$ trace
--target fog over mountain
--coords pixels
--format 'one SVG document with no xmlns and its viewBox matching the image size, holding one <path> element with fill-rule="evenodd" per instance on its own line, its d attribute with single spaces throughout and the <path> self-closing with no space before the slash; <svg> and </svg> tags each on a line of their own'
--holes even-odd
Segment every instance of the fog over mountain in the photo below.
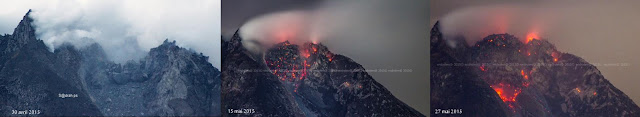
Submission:
<svg viewBox="0 0 640 117">
<path fill-rule="evenodd" d="M 30 9 L 34 10 L 31 16 L 35 19 L 36 34 L 40 40 L 44 41 L 51 51 L 64 43 L 70 43 L 78 47 L 85 47 L 97 41 L 107 52 L 108 58 L 118 63 L 123 63 L 129 60 L 139 60 L 152 48 L 162 44 L 165 39 L 176 40 L 177 45 L 200 52 L 209 57 L 209 61 L 216 67 L 220 66 L 219 48 L 220 30 L 220 2 L 207 0 L 188 1 L 166 0 L 161 1 L 143 0 L 129 1 L 125 0 L 103 1 L 87 1 L 83 0 L 61 1 L 35 0 L 22 0 L 20 1 L 5 1 L 0 5 L 3 9 L 0 13 L 0 33 L 11 33 L 16 24 L 20 21 L 21 16 Z"/>
<path fill-rule="evenodd" d="M 209 57 L 195 51 L 177 46 L 175 41 L 164 40 L 162 45 L 152 48 L 145 54 L 143 59 L 129 61 L 125 64 L 119 64 L 109 60 L 105 51 L 99 44 L 95 43 L 85 47 L 77 48 L 67 43 L 62 44 L 52 52 L 45 44 L 43 40 L 38 40 L 36 35 L 37 29 L 31 16 L 32 10 L 28 11 L 12 34 L 0 35 L 0 88 L 0 110 L 2 116 L 29 115 L 58 116 L 194 116 L 213 116 L 220 115 L 220 72 L 208 61 Z M 25 109 L 35 109 L 27 113 Z M 20 113 L 16 110 L 25 110 Z M 66 95 L 71 95 L 69 99 Z"/>
</svg>

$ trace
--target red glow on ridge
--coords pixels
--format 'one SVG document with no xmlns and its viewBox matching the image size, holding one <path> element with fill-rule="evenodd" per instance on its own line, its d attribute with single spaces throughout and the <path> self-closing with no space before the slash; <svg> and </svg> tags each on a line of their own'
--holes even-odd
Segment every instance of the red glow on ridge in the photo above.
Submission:
<svg viewBox="0 0 640 117">
<path fill-rule="evenodd" d="M 535 39 L 539 39 L 537 32 L 531 32 L 527 34 L 525 43 L 527 43 Z"/>
</svg>

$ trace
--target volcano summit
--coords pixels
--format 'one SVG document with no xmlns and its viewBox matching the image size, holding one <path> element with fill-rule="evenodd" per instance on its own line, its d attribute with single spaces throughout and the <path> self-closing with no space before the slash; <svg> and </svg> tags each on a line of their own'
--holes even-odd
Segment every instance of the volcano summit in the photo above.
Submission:
<svg viewBox="0 0 640 117">
<path fill-rule="evenodd" d="M 383 86 L 374 80 L 361 65 L 347 57 L 332 53 L 328 48 L 321 44 L 309 43 L 298 45 L 285 41 L 274 45 L 261 56 L 254 56 L 243 47 L 240 35 L 236 32 L 229 42 L 223 42 L 223 53 L 222 88 L 222 107 L 228 109 L 244 109 L 249 108 L 257 111 L 246 115 L 259 116 L 402 116 L 407 117 L 424 116 L 395 97 Z M 241 116 L 247 113 L 234 113 L 228 110 L 227 116 Z"/>
<path fill-rule="evenodd" d="M 531 38 L 523 42 L 510 34 L 492 34 L 471 46 L 467 46 L 464 38 L 448 38 L 442 35 L 439 24 L 437 22 L 431 31 L 431 109 L 463 109 L 465 116 L 534 116 L 538 117 L 549 116 L 571 116 L 575 117 L 590 116 L 640 116 L 640 108 L 626 95 L 611 84 L 594 65 L 590 64 L 581 58 L 572 54 L 559 52 L 554 45 L 545 40 Z M 431 116 L 437 116 L 438 112 L 433 112 Z M 453 44 L 449 41 L 458 41 Z"/>
</svg>

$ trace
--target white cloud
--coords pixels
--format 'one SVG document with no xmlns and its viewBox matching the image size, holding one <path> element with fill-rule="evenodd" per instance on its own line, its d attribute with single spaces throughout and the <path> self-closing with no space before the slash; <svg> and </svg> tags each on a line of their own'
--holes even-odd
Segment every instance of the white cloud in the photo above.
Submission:
<svg viewBox="0 0 640 117">
<path fill-rule="evenodd" d="M 220 1 L 212 0 L 193 0 L 189 1 L 167 0 L 83 0 L 24 0 L 18 1 L 2 2 L 0 14 L 0 33 L 11 33 L 19 21 L 28 9 L 33 9 L 32 17 L 36 20 L 37 34 L 51 49 L 63 43 L 68 42 L 80 47 L 96 42 L 103 46 L 110 58 L 116 62 L 125 62 L 129 60 L 137 60 L 145 55 L 150 49 L 159 45 L 166 39 L 175 40 L 179 46 L 196 50 L 210 57 L 210 62 L 216 67 L 220 68 Z"/>
</svg>

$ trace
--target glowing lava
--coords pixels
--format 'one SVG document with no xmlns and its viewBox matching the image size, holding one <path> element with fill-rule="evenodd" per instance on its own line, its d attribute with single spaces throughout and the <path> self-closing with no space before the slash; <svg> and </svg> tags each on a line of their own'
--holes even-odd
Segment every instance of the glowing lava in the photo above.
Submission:
<svg viewBox="0 0 640 117">
<path fill-rule="evenodd" d="M 521 74 L 525 80 L 529 80 L 527 79 L 529 78 L 527 74 L 525 74 L 524 70 L 521 70 Z"/>
<path fill-rule="evenodd" d="M 510 85 L 508 84 L 502 83 L 500 83 L 496 85 L 492 85 L 489 87 L 493 88 L 503 101 L 504 102 L 516 102 L 516 97 L 521 93 L 521 89 Z"/>
<path fill-rule="evenodd" d="M 527 43 L 535 39 L 539 39 L 537 32 L 531 32 L 527 34 L 525 43 Z"/>
<path fill-rule="evenodd" d="M 333 54 L 331 53 L 326 53 L 325 55 L 326 59 L 327 57 L 329 62 L 330 60 L 330 63 L 333 59 Z"/>
<path fill-rule="evenodd" d="M 557 52 L 552 52 L 551 55 L 553 57 L 553 61 L 556 62 L 558 61 L 559 55 Z"/>
<path fill-rule="evenodd" d="M 281 80 L 288 84 L 291 84 L 295 86 L 293 91 L 296 92 L 298 87 L 306 78 L 313 77 L 308 74 L 308 71 L 312 71 L 313 66 L 319 62 L 318 60 L 327 60 L 331 61 L 334 55 L 323 46 L 320 44 L 307 43 L 303 45 L 296 45 L 286 41 L 275 45 L 274 44 L 273 48 L 269 49 L 265 55 L 265 62 L 270 70 L 275 75 Z"/>
<path fill-rule="evenodd" d="M 274 72 L 271 73 L 277 76 L 282 80 L 287 81 L 294 82 L 298 80 L 302 80 L 307 74 L 307 59 L 311 55 L 307 52 L 298 52 L 298 46 L 291 44 L 287 41 L 284 42 L 269 50 L 266 56 L 265 61 L 268 67 Z M 302 55 L 307 58 L 302 58 L 297 55 Z"/>
</svg>

